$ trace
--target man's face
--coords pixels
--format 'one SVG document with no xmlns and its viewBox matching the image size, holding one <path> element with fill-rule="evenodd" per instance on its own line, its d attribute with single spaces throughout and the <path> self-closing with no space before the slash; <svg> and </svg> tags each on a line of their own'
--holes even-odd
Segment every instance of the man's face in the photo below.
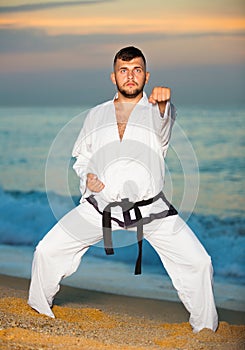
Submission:
<svg viewBox="0 0 245 350">
<path fill-rule="evenodd" d="M 120 59 L 117 60 L 114 67 L 114 72 L 111 76 L 112 82 L 117 86 L 118 92 L 122 95 L 127 98 L 134 98 L 141 94 L 143 90 L 144 86 L 148 81 L 149 77 L 149 73 L 146 71 L 144 63 L 142 57 L 137 57 L 129 61 L 124 61 Z"/>
</svg>

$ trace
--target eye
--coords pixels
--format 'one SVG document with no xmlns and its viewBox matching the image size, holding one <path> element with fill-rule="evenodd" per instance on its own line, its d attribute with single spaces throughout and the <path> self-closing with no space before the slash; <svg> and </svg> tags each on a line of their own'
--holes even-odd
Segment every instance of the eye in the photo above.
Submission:
<svg viewBox="0 0 245 350">
<path fill-rule="evenodd" d="M 128 71 L 126 69 L 122 69 L 121 68 L 120 73 L 124 74 Z"/>
<path fill-rule="evenodd" d="M 135 71 L 135 73 L 139 74 L 142 73 L 142 69 L 140 68 L 136 68 Z"/>
</svg>

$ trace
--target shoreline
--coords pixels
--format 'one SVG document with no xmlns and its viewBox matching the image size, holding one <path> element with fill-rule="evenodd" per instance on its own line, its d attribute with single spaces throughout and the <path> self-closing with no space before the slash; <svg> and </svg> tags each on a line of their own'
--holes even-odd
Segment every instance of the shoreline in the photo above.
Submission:
<svg viewBox="0 0 245 350">
<path fill-rule="evenodd" d="M 188 322 L 189 314 L 186 310 L 181 301 L 176 301 L 162 300 L 140 297 L 128 296 L 75 287 L 61 284 L 61 288 L 55 298 L 54 305 L 63 306 L 61 305 L 78 306 L 93 307 L 102 309 L 106 312 L 112 312 L 119 313 L 124 312 L 130 316 L 144 317 L 157 320 L 163 322 L 175 323 L 176 322 Z M 0 274 L 0 289 L 6 287 L 12 290 L 11 294 L 15 295 L 15 289 L 17 294 L 20 294 L 27 299 L 30 280 L 25 278 Z M 240 325 L 245 324 L 245 312 L 233 310 L 217 307 L 220 321 L 224 321 L 233 324 Z M 166 310 L 170 308 L 171 305 L 171 313 L 167 314 Z M 125 305 L 127 305 L 127 309 L 125 311 Z"/>
<path fill-rule="evenodd" d="M 77 288 L 123 296 L 127 296 L 146 299 L 151 299 L 163 301 L 168 301 L 179 302 L 178 296 L 168 275 L 161 275 L 148 268 L 144 268 L 142 275 L 136 276 L 132 274 L 132 266 L 117 261 L 116 265 L 109 259 L 102 259 L 98 257 L 93 257 L 85 254 L 82 263 L 76 272 L 62 281 L 62 285 L 70 286 Z M 15 247 L 7 245 L 0 245 L 0 273 L 6 275 L 15 277 L 15 276 L 29 279 L 31 274 L 31 269 L 34 247 Z M 245 312 L 245 286 L 218 280 L 214 277 L 214 293 L 216 305 L 219 308 Z"/>
<path fill-rule="evenodd" d="M 63 284 L 55 299 L 53 311 L 57 318 L 53 319 L 39 314 L 27 305 L 27 299 L 29 284 L 29 279 L 4 275 L 0 274 L 0 348 L 6 350 L 37 350 L 42 349 L 49 350 L 58 350 L 62 348 L 73 350 L 132 350 L 163 349 L 173 350 L 177 349 L 214 350 L 218 349 L 231 350 L 241 349 L 245 343 L 245 328 L 244 324 L 245 316 L 244 312 L 229 310 L 218 308 L 220 322 L 217 332 L 205 329 L 194 335 L 188 321 L 189 315 L 181 302 L 152 299 L 118 295 L 72 287 Z"/>
</svg>

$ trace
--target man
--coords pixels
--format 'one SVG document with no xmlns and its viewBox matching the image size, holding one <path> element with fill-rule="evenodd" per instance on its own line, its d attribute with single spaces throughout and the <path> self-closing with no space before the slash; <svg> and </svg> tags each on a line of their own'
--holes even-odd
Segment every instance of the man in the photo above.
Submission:
<svg viewBox="0 0 245 350">
<path fill-rule="evenodd" d="M 52 307 L 54 296 L 58 292 L 60 280 L 76 271 L 85 252 L 103 238 L 107 254 L 113 254 L 111 231 L 122 227 L 131 231 L 136 231 L 139 248 L 139 253 L 135 269 L 135 274 L 141 273 L 142 235 L 155 249 L 169 274 L 181 300 L 190 313 L 190 323 L 195 333 L 207 327 L 215 331 L 218 323 L 212 288 L 212 267 L 210 258 L 194 234 L 179 216 L 176 210 L 166 199 L 162 192 L 164 184 L 164 163 L 176 111 L 170 102 L 171 92 L 169 88 L 157 86 L 153 89 L 149 100 L 143 90 L 151 75 L 146 70 L 145 57 L 139 49 L 132 47 L 125 47 L 117 53 L 114 60 L 114 71 L 110 78 L 117 88 L 117 93 L 114 99 L 97 106 L 90 111 L 73 149 L 73 156 L 77 159 L 73 167 L 80 178 L 80 188 L 82 195 L 81 204 L 63 217 L 50 231 L 38 245 L 34 254 L 31 283 L 28 304 L 40 313 L 53 317 Z"/>
</svg>

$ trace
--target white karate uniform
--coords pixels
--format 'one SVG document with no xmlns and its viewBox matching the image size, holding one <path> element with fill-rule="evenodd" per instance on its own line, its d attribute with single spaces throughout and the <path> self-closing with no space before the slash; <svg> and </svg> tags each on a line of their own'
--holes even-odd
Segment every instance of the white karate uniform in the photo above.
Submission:
<svg viewBox="0 0 245 350">
<path fill-rule="evenodd" d="M 127 198 L 132 202 L 136 202 L 149 199 L 161 192 L 164 186 L 164 160 L 168 147 L 175 115 L 174 107 L 168 103 L 163 117 L 161 116 L 157 105 L 150 104 L 145 94 L 134 108 L 129 118 L 122 140 L 120 140 L 113 100 L 93 108 L 88 115 L 73 150 L 73 156 L 77 158 L 73 168 L 80 178 L 80 188 L 82 197 L 79 205 L 63 217 L 48 233 L 39 243 L 34 255 L 28 304 L 40 313 L 54 317 L 51 308 L 61 280 L 75 272 L 80 264 L 82 257 L 91 246 L 102 240 L 102 217 L 101 213 L 107 204 Z M 151 244 L 158 254 L 174 285 L 182 302 L 190 313 L 190 323 L 196 333 L 204 328 L 209 328 L 215 331 L 218 324 L 218 319 L 213 297 L 212 284 L 212 268 L 211 259 L 192 231 L 178 215 L 174 215 L 159 219 L 155 219 L 144 225 L 144 238 Z M 159 198 L 156 202 L 140 208 L 143 218 L 153 218 L 156 214 L 168 209 L 168 205 Z M 100 193 L 91 193 L 86 187 L 86 179 L 87 173 L 94 173 L 106 185 Z M 111 209 L 113 218 L 123 221 L 123 216 L 121 207 L 116 207 Z M 97 203 L 97 209 L 85 199 L 92 194 Z M 118 223 L 112 220 L 112 230 L 119 229 Z M 136 227 L 129 230 L 136 231 Z"/>
</svg>

